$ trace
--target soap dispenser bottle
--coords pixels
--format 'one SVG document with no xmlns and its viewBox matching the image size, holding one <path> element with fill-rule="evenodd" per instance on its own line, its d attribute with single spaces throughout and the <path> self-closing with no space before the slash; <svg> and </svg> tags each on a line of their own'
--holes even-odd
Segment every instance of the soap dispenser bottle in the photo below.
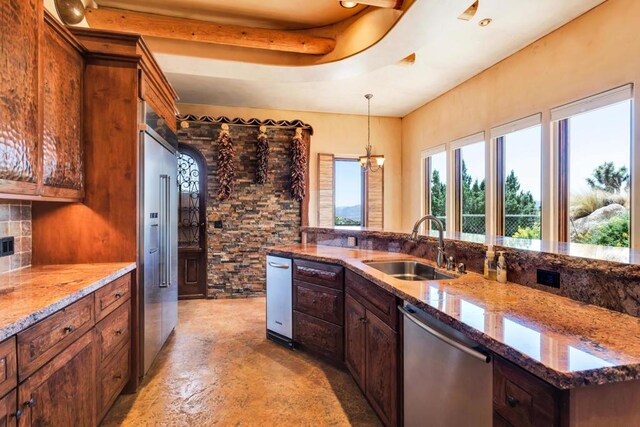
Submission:
<svg viewBox="0 0 640 427">
<path fill-rule="evenodd" d="M 488 249 L 486 253 L 486 257 L 484 263 L 484 278 L 491 280 L 496 280 L 496 270 L 495 253 L 492 245 L 488 245 Z"/>
<path fill-rule="evenodd" d="M 504 251 L 499 251 L 498 253 L 499 255 L 497 264 L 496 269 L 497 281 L 500 283 L 506 283 L 507 281 L 507 273 L 506 262 L 504 256 Z"/>
</svg>

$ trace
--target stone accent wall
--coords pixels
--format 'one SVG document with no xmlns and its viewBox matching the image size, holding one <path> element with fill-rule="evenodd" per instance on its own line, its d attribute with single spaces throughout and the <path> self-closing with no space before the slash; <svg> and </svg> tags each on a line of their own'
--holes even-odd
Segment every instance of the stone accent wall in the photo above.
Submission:
<svg viewBox="0 0 640 427">
<path fill-rule="evenodd" d="M 0 258 L 0 273 L 26 267 L 31 265 L 32 243 L 31 210 L 31 202 L 0 200 L 0 238 L 10 236 L 15 237 L 14 250 L 14 255 L 3 257 Z"/>
<path fill-rule="evenodd" d="M 230 133 L 235 151 L 235 189 L 230 198 L 221 202 L 216 199 L 218 187 L 216 176 L 217 148 L 215 143 L 221 131 L 220 125 L 216 124 L 191 122 L 189 128 L 178 130 L 178 142 L 197 148 L 204 156 L 208 165 L 207 188 L 208 193 L 207 210 L 208 258 L 207 267 L 208 296 L 214 298 L 240 297 L 262 295 L 265 291 L 265 247 L 300 242 L 301 211 L 300 203 L 292 199 L 290 192 L 290 145 L 296 130 L 290 128 L 267 128 L 270 150 L 268 179 L 266 185 L 255 184 L 256 164 L 256 144 L 259 131 L 258 126 L 246 126 L 230 125 Z M 214 221 L 222 221 L 222 229 L 214 228 Z"/>
</svg>

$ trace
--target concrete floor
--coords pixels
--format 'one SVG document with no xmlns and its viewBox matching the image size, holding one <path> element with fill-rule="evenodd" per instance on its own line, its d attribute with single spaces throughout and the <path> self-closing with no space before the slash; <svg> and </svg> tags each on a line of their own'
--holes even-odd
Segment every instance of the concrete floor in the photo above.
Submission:
<svg viewBox="0 0 640 427">
<path fill-rule="evenodd" d="M 103 426 L 313 426 L 380 426 L 379 421 L 349 374 L 302 353 L 288 350 L 265 339 L 265 298 L 226 300 L 195 300 L 179 302 L 179 325 L 158 357 L 137 394 L 120 396 L 103 422 Z"/>
</svg>

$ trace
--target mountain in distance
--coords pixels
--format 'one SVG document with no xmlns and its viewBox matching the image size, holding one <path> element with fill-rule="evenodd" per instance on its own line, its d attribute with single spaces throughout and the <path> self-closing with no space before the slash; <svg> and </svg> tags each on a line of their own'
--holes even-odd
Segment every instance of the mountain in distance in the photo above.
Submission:
<svg viewBox="0 0 640 427">
<path fill-rule="evenodd" d="M 361 221 L 362 211 L 362 205 L 356 205 L 354 206 L 336 206 L 335 213 L 336 217 L 344 218 L 349 219 L 356 221 Z"/>
</svg>

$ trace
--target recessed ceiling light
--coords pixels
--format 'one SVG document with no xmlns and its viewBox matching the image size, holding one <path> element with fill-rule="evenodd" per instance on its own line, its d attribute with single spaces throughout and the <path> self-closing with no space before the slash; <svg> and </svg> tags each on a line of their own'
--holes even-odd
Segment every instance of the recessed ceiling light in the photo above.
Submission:
<svg viewBox="0 0 640 427">
<path fill-rule="evenodd" d="M 354 1 L 340 1 L 340 6 L 344 7 L 342 8 L 350 9 L 355 7 L 358 6 L 358 3 Z"/>
<path fill-rule="evenodd" d="M 479 26 L 484 27 L 488 26 L 492 21 L 492 19 L 490 18 L 486 18 L 479 21 Z"/>
</svg>

